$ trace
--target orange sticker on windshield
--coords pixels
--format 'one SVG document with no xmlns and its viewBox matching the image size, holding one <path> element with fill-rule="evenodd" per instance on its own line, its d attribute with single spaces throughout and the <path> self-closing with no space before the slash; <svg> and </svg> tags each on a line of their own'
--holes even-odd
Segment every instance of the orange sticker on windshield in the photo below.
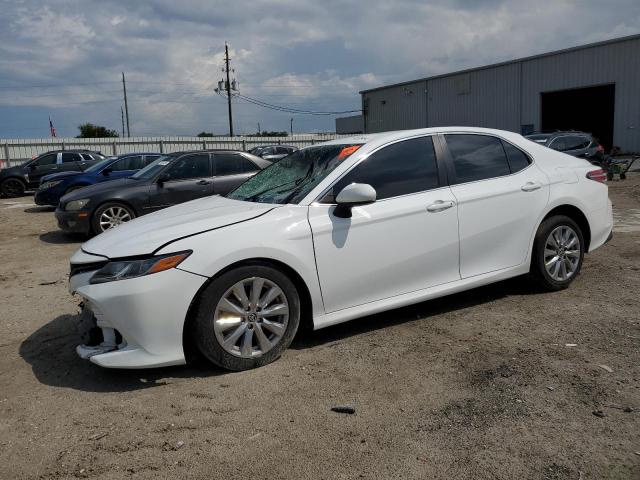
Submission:
<svg viewBox="0 0 640 480">
<path fill-rule="evenodd" d="M 343 148 L 337 158 L 341 160 L 347 157 L 352 154 L 360 148 L 360 145 L 355 145 Z"/>
</svg>

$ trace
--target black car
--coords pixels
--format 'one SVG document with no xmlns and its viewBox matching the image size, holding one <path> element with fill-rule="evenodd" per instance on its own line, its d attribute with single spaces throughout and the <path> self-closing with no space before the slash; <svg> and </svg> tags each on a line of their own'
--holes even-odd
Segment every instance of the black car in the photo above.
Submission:
<svg viewBox="0 0 640 480">
<path fill-rule="evenodd" d="M 20 165 L 0 170 L 0 194 L 9 197 L 21 196 L 27 190 L 36 189 L 39 185 L 41 177 L 58 172 L 73 171 L 83 171 L 99 161 L 104 160 L 105 156 L 100 153 L 87 150 L 48 151 Z"/>
<path fill-rule="evenodd" d="M 88 186 L 65 195 L 61 198 L 55 213 L 60 228 L 65 231 L 89 234 L 98 234 L 108 229 L 142 215 L 174 205 L 210 195 L 228 193 L 260 170 L 270 165 L 271 162 L 245 152 L 216 150 L 173 153 L 159 158 L 130 177 Z"/>
</svg>

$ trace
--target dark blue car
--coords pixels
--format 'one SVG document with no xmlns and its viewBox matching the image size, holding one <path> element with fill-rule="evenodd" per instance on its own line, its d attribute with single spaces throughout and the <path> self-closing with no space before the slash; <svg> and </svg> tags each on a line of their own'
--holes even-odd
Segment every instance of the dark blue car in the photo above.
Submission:
<svg viewBox="0 0 640 480">
<path fill-rule="evenodd" d="M 56 206 L 62 196 L 74 190 L 87 186 L 111 180 L 129 177 L 139 170 L 160 157 L 159 153 L 131 153 L 107 158 L 93 165 L 82 172 L 61 172 L 42 177 L 39 188 L 35 194 L 35 204 L 40 205 L 47 205 Z"/>
</svg>

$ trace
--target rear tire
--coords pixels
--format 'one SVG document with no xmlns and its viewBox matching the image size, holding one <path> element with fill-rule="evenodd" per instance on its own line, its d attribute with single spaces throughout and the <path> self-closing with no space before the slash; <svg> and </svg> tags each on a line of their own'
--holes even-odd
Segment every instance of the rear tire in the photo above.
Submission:
<svg viewBox="0 0 640 480">
<path fill-rule="evenodd" d="M 93 215 L 91 222 L 91 227 L 93 235 L 97 235 L 120 224 L 128 222 L 136 217 L 135 212 L 127 205 L 117 202 L 109 202 L 97 208 Z"/>
<path fill-rule="evenodd" d="M 192 333 L 199 350 L 209 361 L 227 370 L 240 371 L 259 367 L 275 361 L 291 343 L 298 329 L 301 313 L 300 296 L 293 282 L 282 272 L 266 264 L 257 263 L 239 267 L 222 274 L 207 286 L 200 296 L 195 311 Z"/>
<path fill-rule="evenodd" d="M 531 263 L 530 274 L 542 288 L 551 291 L 561 290 L 567 288 L 580 272 L 584 256 L 585 246 L 583 234 L 577 223 L 569 217 L 562 215 L 557 215 L 544 220 L 538 229 L 534 242 Z"/>
<path fill-rule="evenodd" d="M 0 194 L 5 197 L 9 198 L 22 196 L 27 188 L 26 184 L 21 180 L 17 178 L 8 178 L 0 183 Z"/>
</svg>

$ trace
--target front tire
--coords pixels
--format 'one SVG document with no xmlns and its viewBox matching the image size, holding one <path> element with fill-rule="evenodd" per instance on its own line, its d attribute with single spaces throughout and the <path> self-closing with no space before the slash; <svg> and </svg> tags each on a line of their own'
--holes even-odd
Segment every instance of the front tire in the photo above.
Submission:
<svg viewBox="0 0 640 480">
<path fill-rule="evenodd" d="M 549 218 L 542 222 L 536 234 L 533 248 L 530 274 L 546 290 L 555 291 L 567 288 L 580 272 L 583 260 L 585 248 L 584 238 L 581 229 L 575 221 L 566 216 L 558 215 Z"/>
<path fill-rule="evenodd" d="M 96 209 L 92 218 L 92 233 L 96 235 L 136 218 L 135 212 L 128 206 L 117 202 L 109 202 Z"/>
<path fill-rule="evenodd" d="M 21 180 L 17 178 L 8 178 L 0 183 L 0 193 L 5 197 L 18 197 L 23 195 L 26 189 L 26 184 Z"/>
<path fill-rule="evenodd" d="M 291 280 L 282 272 L 266 264 L 254 264 L 239 267 L 221 275 L 212 282 L 203 292 L 196 307 L 192 333 L 199 350 L 210 362 L 228 370 L 237 371 L 251 369 L 265 365 L 277 359 L 290 344 L 296 334 L 300 321 L 301 310 L 299 293 Z"/>
</svg>

